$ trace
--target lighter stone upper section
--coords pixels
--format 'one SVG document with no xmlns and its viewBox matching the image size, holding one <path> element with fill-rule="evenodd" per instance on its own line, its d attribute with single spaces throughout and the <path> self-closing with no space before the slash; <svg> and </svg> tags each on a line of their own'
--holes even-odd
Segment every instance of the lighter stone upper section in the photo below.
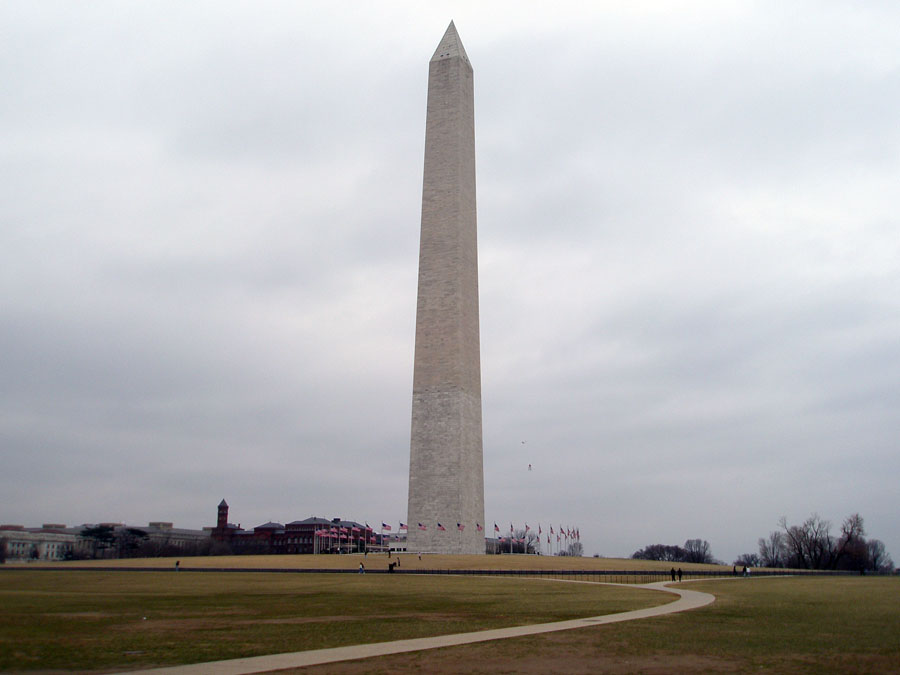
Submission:
<svg viewBox="0 0 900 675">
<path fill-rule="evenodd" d="M 466 63 L 470 63 L 453 21 L 451 21 L 431 60 L 435 61 L 451 57 L 457 56 L 463 59 Z"/>
</svg>

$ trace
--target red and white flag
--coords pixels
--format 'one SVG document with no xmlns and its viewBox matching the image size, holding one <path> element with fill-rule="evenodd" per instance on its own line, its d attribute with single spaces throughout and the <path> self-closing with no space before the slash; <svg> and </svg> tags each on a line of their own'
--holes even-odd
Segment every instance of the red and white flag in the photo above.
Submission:
<svg viewBox="0 0 900 675">
<path fill-rule="evenodd" d="M 499 534 L 500 530 L 497 524 L 495 523 L 494 527 L 494 531 Z"/>
<path fill-rule="evenodd" d="M 441 523 L 437 523 L 437 529 L 440 531 L 446 531 L 446 529 Z"/>
<path fill-rule="evenodd" d="M 426 531 L 427 529 L 427 528 L 423 523 L 419 522 L 418 525 L 418 529 L 422 531 Z"/>
<path fill-rule="evenodd" d="M 408 528 L 407 524 L 401 522 L 400 525 L 399 529 L 402 530 L 407 530 L 408 532 Z"/>
<path fill-rule="evenodd" d="M 464 531 L 465 527 L 463 524 L 459 523 L 457 523 L 457 528 L 460 532 Z"/>
<path fill-rule="evenodd" d="M 393 528 L 389 525 L 383 522 L 381 524 L 382 530 L 391 531 L 392 529 Z"/>
<path fill-rule="evenodd" d="M 476 523 L 476 528 L 478 532 L 482 532 L 484 528 L 479 524 L 481 523 Z"/>
</svg>

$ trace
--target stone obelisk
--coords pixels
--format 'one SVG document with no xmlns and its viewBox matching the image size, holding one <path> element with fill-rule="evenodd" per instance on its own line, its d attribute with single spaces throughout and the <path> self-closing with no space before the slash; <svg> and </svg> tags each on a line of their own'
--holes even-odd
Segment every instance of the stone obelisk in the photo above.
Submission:
<svg viewBox="0 0 900 675">
<path fill-rule="evenodd" d="M 485 554 L 484 498 L 477 249 L 473 71 L 452 21 L 430 61 L 428 86 L 412 410 L 407 551 Z"/>
</svg>

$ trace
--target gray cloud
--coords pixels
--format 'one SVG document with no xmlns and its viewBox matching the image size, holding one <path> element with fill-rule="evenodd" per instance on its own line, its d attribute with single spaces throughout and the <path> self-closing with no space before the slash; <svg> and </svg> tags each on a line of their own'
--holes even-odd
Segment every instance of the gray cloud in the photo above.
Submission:
<svg viewBox="0 0 900 675">
<path fill-rule="evenodd" d="M 427 61 L 450 17 L 455 19 L 476 71 L 486 497 L 489 521 L 579 525 L 589 554 L 625 555 L 649 543 L 704 537 L 722 559 L 750 550 L 785 515 L 794 522 L 815 511 L 835 521 L 858 510 L 895 556 L 900 550 L 892 476 L 897 474 L 900 255 L 896 235 L 900 83 L 893 6 L 684 3 L 676 7 L 571 5 L 557 11 L 460 4 L 453 17 L 414 4 L 337 9 L 275 2 L 251 7 L 238 4 L 4 5 L 0 73 L 7 90 L 0 107 L 0 379 L 3 522 L 173 520 L 186 527 L 210 524 L 222 496 L 244 526 L 317 514 L 390 521 L 405 518 L 416 267 Z"/>
</svg>

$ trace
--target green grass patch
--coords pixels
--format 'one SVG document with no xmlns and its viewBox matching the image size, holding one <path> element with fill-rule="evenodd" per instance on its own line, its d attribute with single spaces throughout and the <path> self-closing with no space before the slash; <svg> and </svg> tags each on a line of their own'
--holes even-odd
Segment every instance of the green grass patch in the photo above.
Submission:
<svg viewBox="0 0 900 675">
<path fill-rule="evenodd" d="M 460 632 L 605 614 L 666 603 L 673 597 L 643 590 L 525 579 L 395 575 L 311 574 L 38 571 L 23 569 L 0 572 L 0 671 L 64 669 L 83 671 L 189 663 Z"/>
</svg>

